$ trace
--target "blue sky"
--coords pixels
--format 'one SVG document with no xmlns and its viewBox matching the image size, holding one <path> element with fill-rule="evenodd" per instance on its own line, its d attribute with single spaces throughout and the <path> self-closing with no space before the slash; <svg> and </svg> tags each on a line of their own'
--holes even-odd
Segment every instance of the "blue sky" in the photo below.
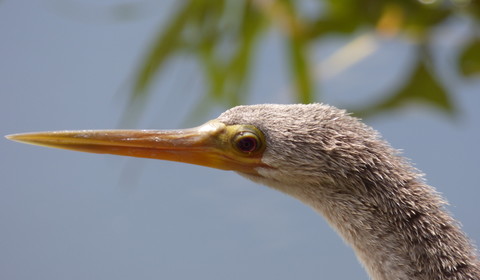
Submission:
<svg viewBox="0 0 480 280">
<path fill-rule="evenodd" d="M 5 279 L 192 279 L 368 279 L 352 252 L 318 214 L 294 199 L 248 181 L 233 173 L 177 163 L 79 153 L 23 145 L 2 139 L 1 144 L 0 172 L 3 183 L 0 187 L 0 278 Z M 83 6 L 97 8 L 72 14 L 58 1 L 0 1 L 0 95 L 1 131 L 3 135 L 28 131 L 117 128 L 126 103 L 129 85 L 143 55 L 157 29 L 171 10 L 171 4 L 148 2 L 149 8 L 141 18 L 129 21 L 117 21 L 109 18 L 108 10 L 90 3 Z M 442 80 L 451 91 L 460 113 L 454 120 L 430 108 L 415 106 L 366 120 L 395 147 L 401 149 L 426 175 L 427 181 L 447 197 L 450 204 L 449 210 L 461 221 L 466 232 L 473 239 L 480 243 L 480 231 L 478 198 L 480 193 L 480 111 L 480 79 L 465 80 L 445 70 L 454 59 L 454 43 L 462 40 L 462 22 L 451 24 L 438 31 L 437 59 Z M 411 46 L 404 42 L 384 39 L 374 41 L 379 45 L 374 53 L 358 63 L 321 82 L 323 99 L 336 106 L 363 100 L 395 85 L 411 56 Z M 154 95 L 137 127 L 165 129 L 183 126 L 189 110 L 201 98 L 202 80 L 195 72 L 196 65 L 184 58 L 169 65 L 164 76 L 153 86 Z M 289 103 L 287 70 L 282 60 L 281 37 L 274 30 L 262 44 L 248 103 Z M 331 38 L 318 44 L 314 50 L 320 65 L 353 38 Z M 224 110 L 218 107 L 208 118 L 188 122 L 201 124 Z"/>
</svg>

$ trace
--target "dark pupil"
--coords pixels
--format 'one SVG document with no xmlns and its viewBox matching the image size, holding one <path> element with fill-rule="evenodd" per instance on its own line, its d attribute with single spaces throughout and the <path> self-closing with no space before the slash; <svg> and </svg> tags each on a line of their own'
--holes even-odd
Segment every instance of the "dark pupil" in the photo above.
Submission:
<svg viewBox="0 0 480 280">
<path fill-rule="evenodd" d="M 237 143 L 237 147 L 242 151 L 247 152 L 251 152 L 255 150 L 257 146 L 257 143 L 255 138 L 251 137 L 244 137 L 240 139 L 239 139 Z"/>
</svg>

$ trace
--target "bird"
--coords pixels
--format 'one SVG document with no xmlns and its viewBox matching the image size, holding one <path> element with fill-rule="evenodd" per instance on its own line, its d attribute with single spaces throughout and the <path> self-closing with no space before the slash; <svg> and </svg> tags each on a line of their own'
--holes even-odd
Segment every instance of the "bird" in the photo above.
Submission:
<svg viewBox="0 0 480 280">
<path fill-rule="evenodd" d="M 480 261 L 476 247 L 461 229 L 459 224 L 446 209 L 446 202 L 434 188 L 426 183 L 423 175 L 405 158 L 382 138 L 378 132 L 344 110 L 325 104 L 315 103 L 310 104 L 274 104 L 244 105 L 231 108 L 217 118 L 195 128 L 172 130 L 89 130 L 44 132 L 7 135 L 8 139 L 25 143 L 95 153 L 101 153 L 175 161 L 234 171 L 244 177 L 277 190 L 298 199 L 318 212 L 354 250 L 358 259 L 373 280 L 480 279 Z"/>
</svg>

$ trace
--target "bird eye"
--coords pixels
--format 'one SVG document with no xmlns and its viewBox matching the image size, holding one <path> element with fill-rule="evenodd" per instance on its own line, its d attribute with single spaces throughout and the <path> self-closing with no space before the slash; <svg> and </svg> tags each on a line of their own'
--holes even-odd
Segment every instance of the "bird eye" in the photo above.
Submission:
<svg viewBox="0 0 480 280">
<path fill-rule="evenodd" d="M 244 153 L 248 153 L 249 154 L 258 150 L 260 146 L 260 141 L 257 135 L 251 132 L 239 132 L 234 138 L 234 144 L 238 150 Z"/>
</svg>

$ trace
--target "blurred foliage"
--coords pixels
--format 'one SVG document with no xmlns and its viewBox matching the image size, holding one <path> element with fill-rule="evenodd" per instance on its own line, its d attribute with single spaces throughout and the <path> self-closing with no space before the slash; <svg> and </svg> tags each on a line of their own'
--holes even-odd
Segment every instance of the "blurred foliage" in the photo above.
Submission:
<svg viewBox="0 0 480 280">
<path fill-rule="evenodd" d="M 478 75 L 480 72 L 480 38 L 476 38 L 470 42 L 466 45 L 465 45 L 463 51 L 462 49 L 461 55 L 459 59 L 459 66 L 461 73 L 465 76 L 469 76 Z"/>
<path fill-rule="evenodd" d="M 456 66 L 462 76 L 468 77 L 480 74 L 480 40 L 475 33 L 480 17 L 480 0 L 454 0 L 450 1 L 434 0 L 413 1 L 395 0 L 316 0 L 305 1 L 281 0 L 186 0 L 176 2 L 177 7 L 166 25 L 162 25 L 138 72 L 135 82 L 132 99 L 148 96 L 152 82 L 166 66 L 167 61 L 175 56 L 187 53 L 197 60 L 206 81 L 208 99 L 227 106 L 233 106 L 244 102 L 255 56 L 261 38 L 266 36 L 269 27 L 274 26 L 280 30 L 285 40 L 286 53 L 296 100 L 303 103 L 313 102 L 318 93 L 312 71 L 313 56 L 309 51 L 311 45 L 325 37 L 334 34 L 348 36 L 360 30 L 390 37 L 401 36 L 416 42 L 417 50 L 416 62 L 407 77 L 394 92 L 385 93 L 385 99 L 362 109 L 352 108 L 359 116 L 368 116 L 387 110 L 391 110 L 412 102 L 422 102 L 448 113 L 455 111 L 451 96 L 434 71 L 430 60 L 431 55 L 432 34 L 438 26 L 453 17 L 468 17 L 475 28 L 470 28 L 474 39 L 463 45 Z"/>
</svg>

